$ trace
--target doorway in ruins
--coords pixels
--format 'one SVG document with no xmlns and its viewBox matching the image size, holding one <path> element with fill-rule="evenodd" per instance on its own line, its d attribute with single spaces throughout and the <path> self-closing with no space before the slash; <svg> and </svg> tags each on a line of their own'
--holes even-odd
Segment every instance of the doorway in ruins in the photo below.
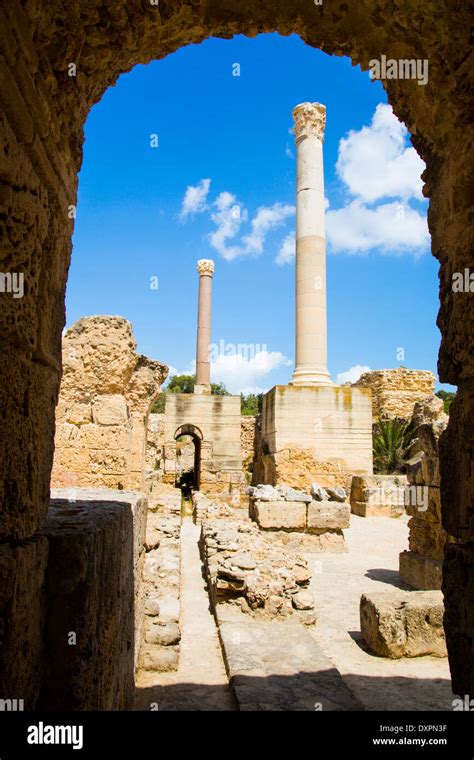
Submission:
<svg viewBox="0 0 474 760">
<path fill-rule="evenodd" d="M 184 497 L 189 498 L 193 490 L 199 490 L 200 486 L 201 466 L 201 455 L 202 433 L 197 427 L 191 424 L 186 424 L 179 427 L 175 433 L 176 449 L 176 475 L 175 486 L 181 489 Z"/>
<path fill-rule="evenodd" d="M 10 530 L 15 539 L 31 535 L 41 523 L 47 508 L 48 481 L 52 455 L 52 439 L 55 390 L 58 382 L 62 303 L 70 252 L 71 216 L 55 212 L 56 197 L 65 207 L 68 200 L 75 201 L 76 173 L 81 161 L 82 129 L 87 110 L 116 79 L 120 73 L 130 70 L 134 65 L 163 57 L 190 42 L 200 42 L 210 35 L 230 36 L 237 30 L 253 36 L 258 32 L 279 30 L 283 34 L 298 32 L 311 47 L 323 47 L 328 52 L 349 55 L 353 64 L 361 63 L 366 70 L 371 56 L 394 45 L 405 58 L 426 55 L 425 51 L 433 51 L 430 62 L 430 82 L 426 90 L 411 83 L 386 82 L 393 108 L 413 134 L 416 146 L 427 162 L 426 176 L 426 194 L 431 200 L 431 230 L 433 237 L 433 255 L 441 260 L 440 280 L 442 301 L 439 322 L 443 335 L 440 359 L 441 380 L 452 383 L 462 380 L 459 397 L 453 409 L 441 463 L 445 470 L 445 485 L 441 500 L 446 522 L 460 534 L 460 527 L 452 524 L 466 513 L 470 489 L 461 487 L 469 466 L 469 457 L 460 455 L 470 450 L 468 416 L 465 412 L 469 407 L 471 387 L 468 321 L 458 319 L 465 310 L 462 299 L 453 297 L 450 280 L 453 269 L 464 271 L 470 247 L 460 231 L 467 235 L 469 227 L 462 221 L 469 208 L 462 202 L 465 179 L 465 153 L 458 148 L 465 142 L 462 112 L 465 88 L 452 83 L 465 70 L 458 61 L 452 61 L 450 77 L 446 77 L 442 56 L 444 48 L 429 43 L 448 21 L 427 11 L 416 21 L 397 8 L 396 23 L 386 23 L 378 8 L 374 12 L 367 3 L 345 13 L 329 9 L 315 17 L 313 4 L 308 4 L 300 10 L 286 4 L 258 4 L 220 10 L 215 4 L 194 4 L 186 1 L 173 7 L 165 3 L 156 15 L 154 10 L 129 7 L 129 22 L 123 35 L 114 23 L 105 23 L 90 45 L 87 38 L 81 50 L 80 76 L 58 89 L 50 103 L 55 128 L 58 117 L 64 139 L 60 152 L 49 134 L 33 143 L 23 137 L 24 130 L 18 129 L 22 154 L 22 140 L 26 142 L 25 152 L 38 167 L 38 175 L 48 192 L 14 192 L 15 204 L 25 204 L 25 221 L 32 212 L 42 222 L 39 231 L 49 229 L 48 237 L 40 247 L 42 259 L 41 267 L 51 274 L 44 281 L 44 291 L 34 308 L 22 310 L 15 324 L 32 324 L 30 343 L 38 336 L 33 355 L 28 340 L 19 340 L 17 329 L 13 331 L 5 355 L 8 359 L 9 372 L 5 388 L 11 382 L 11 412 L 6 420 L 17 432 L 9 441 L 9 456 L 5 458 L 6 507 L 5 536 Z M 56 24 L 43 24 L 41 31 L 34 29 L 34 37 L 41 49 L 41 64 L 48 63 L 47 90 L 63 70 L 62 47 L 48 43 L 56 28 Z M 122 261 L 133 260 L 133 276 L 123 275 L 129 289 L 134 280 L 151 282 L 148 296 L 141 291 L 136 303 L 144 304 L 157 291 L 155 269 L 139 269 L 141 259 L 128 253 L 136 247 L 137 214 L 130 214 L 135 223 L 133 246 L 131 241 Z M 458 631 L 455 598 L 459 598 L 452 580 L 447 586 L 447 599 L 452 598 L 449 620 L 450 635 L 462 641 Z M 266 114 L 260 118 L 254 109 L 261 103 L 266 110 L 271 102 L 266 84 L 266 97 L 255 97 L 251 124 L 264 124 L 266 138 L 269 124 L 275 121 Z M 452 26 L 446 36 L 460 44 L 452 45 L 460 62 L 465 49 L 458 31 L 466 27 L 454 13 Z M 92 29 L 96 1 L 86 8 L 72 31 L 79 40 L 83 29 Z M 266 288 L 261 289 L 261 313 L 271 315 L 276 292 L 266 280 Z M 95 271 L 89 279 L 88 295 L 95 283 L 102 299 L 105 290 L 102 283 L 110 282 L 111 272 Z M 43 140 L 58 163 L 48 171 L 39 152 Z M 26 187 L 29 165 L 19 162 L 14 187 Z M 344 278 L 333 279 L 341 290 L 341 283 L 348 282 L 354 289 L 354 280 L 351 276 L 351 261 L 346 260 Z M 150 147 L 158 147 L 157 127 L 151 118 L 145 141 L 150 137 Z M 189 120 L 176 118 L 175 109 L 169 107 L 173 133 L 181 121 L 188 128 Z M 448 578 L 455 578 L 454 568 L 468 561 L 452 558 Z M 229 141 L 225 129 L 210 130 L 214 142 L 220 133 Z M 291 324 L 279 306 L 279 325 Z M 220 111 L 213 115 L 215 125 L 221 121 L 222 104 L 216 99 Z M 170 255 L 177 247 L 169 244 L 170 256 L 163 255 L 159 261 L 179 259 Z M 281 245 L 281 260 L 283 264 L 291 246 Z M 407 287 L 413 279 L 408 276 L 399 290 L 408 296 Z M 196 182 L 210 173 L 206 165 L 198 177 L 189 181 Z M 117 261 L 116 240 L 112 238 L 109 243 Z M 180 326 L 174 327 L 172 339 L 177 344 Z M 180 140 L 179 147 L 190 143 L 196 151 L 196 141 Z M 16 414 L 21 405 L 17 399 L 24 398 L 23 415 Z M 160 270 L 159 275 L 164 283 L 172 278 Z M 172 296 L 172 288 L 162 288 L 160 294 Z M 56 187 L 55 173 L 58 166 L 62 176 Z M 160 344 L 160 355 L 166 355 L 168 346 Z M 147 337 L 142 337 L 143 352 L 149 353 L 146 343 Z M 32 287 L 27 297 L 33 299 L 38 291 Z M 180 277 L 186 278 L 185 270 L 180 259 Z M 35 272 L 40 271 L 35 260 L 32 279 L 36 283 Z M 66 39 L 70 32 L 68 26 L 61 23 Z M 16 124 L 16 109 L 7 115 Z M 424 32 L 419 41 L 414 30 L 419 28 Z M 195 450 L 202 442 L 191 436 Z M 201 99 L 205 88 L 194 86 Z M 122 172 L 116 187 L 125 186 Z M 245 310 L 239 302 L 239 323 Z M 379 291 L 377 280 L 368 293 Z M 32 371 L 24 371 L 32 356 Z M 459 686 L 459 693 L 468 692 L 468 686 Z M 342 327 L 347 343 L 347 321 Z M 154 97 L 147 100 L 162 103 L 162 98 Z M 105 258 L 97 256 L 94 261 L 99 265 Z M 108 142 L 113 130 L 105 130 Z M 160 145 L 166 145 L 163 136 L 160 131 Z M 357 260 L 352 266 L 357 273 L 359 266 Z M 233 144 L 233 154 L 238 154 L 238 146 Z M 275 74 L 273 78 L 281 88 L 281 82 Z M 199 481 L 200 467 L 194 469 Z M 330 86 L 334 89 L 334 80 L 328 79 Z M 318 77 L 318 86 L 326 80 Z M 32 505 L 27 513 L 24 504 Z M 462 652 L 461 645 L 452 650 Z M 386 274 L 381 282 L 390 281 Z M 38 208 L 31 206 L 32 197 Z M 160 209 L 165 218 L 167 209 Z M 24 332 L 30 336 L 29 325 Z M 443 119 L 434 118 L 441 112 Z M 355 309 L 350 317 L 358 316 Z M 122 226 L 119 237 L 124 238 Z M 268 304 L 263 303 L 268 293 Z M 106 10 L 103 19 L 108 22 Z M 426 294 L 427 287 L 419 289 Z M 41 426 L 34 424 L 40 418 Z"/>
</svg>

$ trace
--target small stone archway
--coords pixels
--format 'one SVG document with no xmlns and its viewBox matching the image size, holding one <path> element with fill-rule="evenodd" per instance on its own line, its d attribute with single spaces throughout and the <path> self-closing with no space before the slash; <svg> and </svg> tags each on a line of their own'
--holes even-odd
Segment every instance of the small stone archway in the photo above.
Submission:
<svg viewBox="0 0 474 760">
<path fill-rule="evenodd" d="M 187 423 L 180 426 L 176 431 L 174 437 L 176 442 L 183 437 L 191 437 L 194 448 L 194 456 L 192 476 L 186 479 L 186 482 L 179 483 L 179 485 L 191 488 L 198 491 L 200 487 L 201 473 L 202 449 L 203 435 L 200 429 L 195 425 Z"/>
<path fill-rule="evenodd" d="M 429 82 L 422 88 L 414 81 L 389 80 L 385 84 L 389 101 L 410 132 L 415 146 L 426 163 L 424 194 L 430 198 L 429 222 L 433 255 L 440 261 L 440 380 L 460 387 L 441 446 L 442 508 L 445 528 L 460 541 L 450 552 L 445 568 L 446 628 L 455 692 L 474 694 L 474 627 L 468 606 L 474 587 L 473 461 L 474 457 L 474 307 L 470 292 L 453 294 L 452 275 L 472 266 L 473 230 L 469 216 L 473 130 L 469 123 L 470 17 L 468 5 L 444 0 L 416 0 L 409 4 L 394 4 L 392 0 L 331 0 L 318 6 L 309 0 L 248 0 L 162 0 L 158 3 L 118 0 L 109 7 L 100 0 L 62 2 L 53 0 L 42 6 L 30 1 L 11 0 L 0 12 L 1 42 L 0 134 L 5 156 L 0 175 L 0 217 L 3 226 L 1 271 L 25 274 L 24 299 L 0 299 L 0 386 L 0 541 L 25 541 L 39 530 L 47 514 L 54 445 L 54 421 L 61 374 L 61 334 L 65 319 L 64 302 L 85 123 L 90 108 L 122 73 L 212 36 L 230 38 L 237 33 L 253 36 L 263 32 L 296 33 L 308 44 L 335 55 L 345 55 L 366 70 L 370 60 L 382 56 L 429 61 Z"/>
</svg>

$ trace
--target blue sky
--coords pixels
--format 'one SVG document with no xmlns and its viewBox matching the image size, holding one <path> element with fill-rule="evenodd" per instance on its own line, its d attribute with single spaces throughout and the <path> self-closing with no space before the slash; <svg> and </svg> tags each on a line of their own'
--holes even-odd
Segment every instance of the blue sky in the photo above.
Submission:
<svg viewBox="0 0 474 760">
<path fill-rule="evenodd" d="M 183 371 L 192 368 L 195 346 L 198 277 L 195 266 L 198 258 L 214 258 L 213 341 L 222 348 L 213 365 L 213 380 L 224 380 L 233 392 L 267 388 L 290 379 L 294 357 L 294 251 L 295 156 L 291 111 L 301 101 L 319 101 L 328 107 L 324 151 L 328 238 L 328 359 L 332 379 L 354 367 L 384 368 L 401 366 L 435 371 L 440 335 L 435 323 L 438 306 L 438 264 L 430 254 L 425 222 L 427 203 L 420 195 L 422 165 L 388 106 L 383 88 L 344 58 L 330 57 L 305 45 L 296 35 L 286 38 L 273 34 L 250 39 L 210 40 L 124 74 L 93 109 L 88 119 L 67 298 L 67 326 L 90 314 L 118 314 L 132 321 L 139 351 Z M 241 356 L 232 356 L 238 343 L 248 346 Z"/>
</svg>

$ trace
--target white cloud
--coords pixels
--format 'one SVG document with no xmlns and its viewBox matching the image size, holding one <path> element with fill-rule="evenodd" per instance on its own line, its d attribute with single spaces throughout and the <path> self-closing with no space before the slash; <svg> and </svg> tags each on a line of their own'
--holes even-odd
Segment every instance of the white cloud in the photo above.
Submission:
<svg viewBox="0 0 474 760">
<path fill-rule="evenodd" d="M 180 217 L 183 221 L 189 216 L 199 213 L 201 213 L 208 209 L 207 200 L 210 188 L 211 180 L 207 178 L 202 180 L 195 186 L 189 185 L 187 188 L 184 196 L 180 213 Z"/>
<path fill-rule="evenodd" d="M 262 253 L 266 236 L 270 230 L 274 229 L 282 225 L 289 216 L 293 216 L 296 211 L 294 205 L 276 203 L 271 206 L 263 206 L 258 209 L 256 214 L 251 223 L 251 233 L 243 237 L 246 253 Z"/>
<path fill-rule="evenodd" d="M 291 262 L 295 259 L 296 247 L 296 241 L 295 232 L 291 232 L 286 235 L 281 244 L 281 246 L 275 260 L 278 265 L 283 265 Z"/>
<path fill-rule="evenodd" d="M 341 385 L 347 382 L 354 383 L 360 378 L 363 373 L 370 371 L 370 367 L 362 365 L 355 365 L 348 370 L 344 372 L 338 374 L 336 380 L 337 384 Z"/>
<path fill-rule="evenodd" d="M 225 190 L 219 194 L 213 205 L 215 209 L 211 214 L 211 219 L 218 228 L 208 236 L 211 246 L 227 260 L 231 261 L 239 256 L 250 255 L 260 255 L 263 251 L 266 237 L 268 232 L 282 225 L 288 217 L 295 214 L 295 207 L 287 204 L 276 203 L 271 206 L 263 206 L 258 209 L 251 222 L 251 231 L 239 239 L 242 225 L 248 221 L 248 211 L 237 199 L 235 195 Z"/>
<path fill-rule="evenodd" d="M 412 146 L 407 145 L 407 129 L 393 113 L 391 106 L 382 103 L 377 106 L 370 126 L 365 126 L 359 131 L 350 131 L 347 137 L 340 140 L 336 170 L 338 175 L 345 184 L 351 194 L 368 203 L 385 198 L 394 197 L 406 200 L 410 198 L 422 199 L 422 181 L 420 176 L 426 166 Z"/>
<path fill-rule="evenodd" d="M 414 208 L 409 203 L 409 199 L 422 200 L 422 183 L 420 176 L 424 169 L 424 164 L 412 147 L 407 144 L 407 129 L 394 115 L 390 105 L 378 104 L 370 124 L 357 131 L 350 131 L 347 137 L 340 141 L 336 171 L 352 198 L 344 208 L 327 210 L 326 221 L 328 243 L 332 252 L 363 253 L 376 249 L 383 254 L 411 253 L 417 257 L 429 249 L 430 239 L 424 208 Z"/>
<path fill-rule="evenodd" d="M 209 234 L 209 242 L 226 260 L 230 261 L 242 254 L 242 248 L 237 244 L 228 246 L 227 241 L 234 239 L 239 232 L 241 226 L 248 218 L 248 213 L 244 206 L 238 202 L 236 196 L 229 192 L 225 191 L 218 195 L 213 205 L 216 209 L 211 215 L 212 221 L 216 224 L 217 230 Z"/>
<path fill-rule="evenodd" d="M 378 249 L 383 253 L 411 253 L 419 255 L 429 248 L 430 240 L 426 217 L 405 203 L 393 202 L 379 205 L 373 208 L 368 207 L 359 200 L 354 200 L 345 207 L 326 212 L 327 236 L 332 252 L 363 253 L 373 249 Z"/>
<path fill-rule="evenodd" d="M 239 353 L 227 354 L 220 354 L 211 364 L 211 373 L 213 382 L 223 382 L 229 392 L 235 394 L 242 393 L 246 394 L 263 392 L 272 386 L 270 382 L 265 383 L 265 378 L 272 372 L 281 367 L 292 366 L 292 362 L 280 352 L 270 352 L 266 350 L 259 350 L 252 356 L 245 356 Z"/>
<path fill-rule="evenodd" d="M 294 154 L 289 145 L 287 144 L 285 148 L 285 154 L 289 159 L 293 159 L 294 158 Z"/>
</svg>

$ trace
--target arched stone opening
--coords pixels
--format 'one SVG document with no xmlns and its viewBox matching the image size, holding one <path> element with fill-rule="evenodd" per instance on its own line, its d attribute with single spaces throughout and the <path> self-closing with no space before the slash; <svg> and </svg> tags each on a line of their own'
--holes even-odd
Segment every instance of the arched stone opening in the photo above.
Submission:
<svg viewBox="0 0 474 760">
<path fill-rule="evenodd" d="M 441 446 L 442 506 L 445 528 L 461 542 L 450 551 L 445 571 L 447 637 L 456 692 L 474 692 L 474 631 L 467 605 L 474 586 L 474 532 L 472 478 L 474 442 L 474 336 L 470 292 L 453 294 L 452 274 L 469 268 L 472 255 L 472 228 L 469 224 L 471 170 L 467 158 L 472 148 L 472 129 L 468 126 L 469 8 L 431 0 L 396 7 L 388 0 L 364 0 L 350 6 L 343 0 L 317 6 L 307 0 L 237 3 L 233 0 L 163 0 L 158 4 L 120 0 L 109 10 L 98 0 L 87 3 L 53 1 L 39 10 L 35 3 L 12 0 L 2 12 L 2 74 L 0 132 L 6 153 L 0 176 L 0 213 L 4 223 L 3 270 L 25 273 L 25 296 L 21 299 L 3 299 L 0 323 L 0 378 L 2 418 L 0 453 L 0 537 L 2 541 L 29 539 L 41 526 L 47 512 L 54 441 L 54 420 L 61 370 L 61 333 L 64 323 L 64 296 L 70 256 L 78 173 L 82 159 L 83 127 L 89 110 L 121 73 L 211 36 L 229 38 L 238 32 L 252 37 L 261 32 L 298 33 L 307 44 L 337 55 L 346 55 L 364 68 L 382 53 L 400 59 L 429 59 L 429 82 L 422 88 L 414 81 L 386 81 L 389 102 L 411 132 L 415 147 L 426 162 L 424 194 L 430 198 L 429 222 L 433 254 L 440 262 L 440 308 L 438 323 L 442 338 L 439 360 L 440 380 L 460 387 Z M 472 656 L 470 668 L 466 663 L 466 652 Z"/>
<path fill-rule="evenodd" d="M 182 489 L 184 494 L 188 494 L 193 490 L 199 490 L 200 486 L 201 470 L 201 451 L 203 436 L 199 428 L 191 424 L 184 424 L 177 429 L 174 437 L 177 444 L 176 458 L 177 460 L 176 485 Z M 193 448 L 192 465 L 190 461 L 183 462 L 181 461 L 184 457 L 183 449 L 179 447 L 180 443 L 191 445 Z"/>
</svg>

